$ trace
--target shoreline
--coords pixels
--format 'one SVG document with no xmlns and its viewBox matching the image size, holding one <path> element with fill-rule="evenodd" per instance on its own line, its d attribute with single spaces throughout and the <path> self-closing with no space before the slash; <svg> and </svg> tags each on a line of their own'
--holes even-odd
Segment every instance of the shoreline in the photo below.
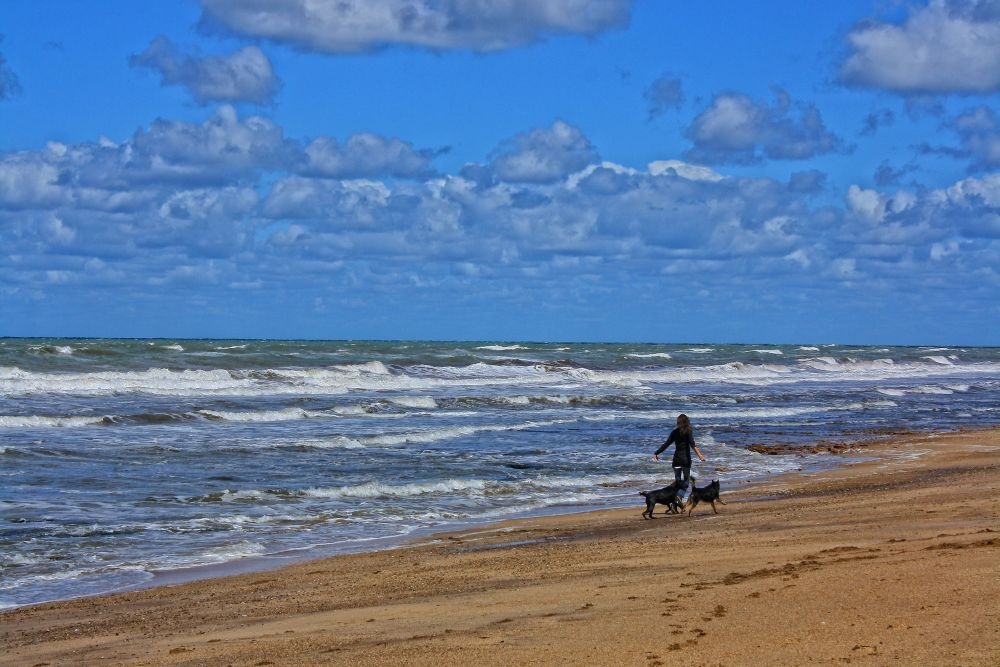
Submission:
<svg viewBox="0 0 1000 667">
<path fill-rule="evenodd" d="M 297 565 L 333 558 L 407 548 L 432 543 L 441 535 L 480 530 L 496 524 L 598 512 L 620 511 L 632 506 L 623 501 L 621 505 L 606 504 L 596 508 L 581 505 L 553 506 L 521 512 L 502 518 L 480 519 L 467 519 L 451 524 L 420 528 L 410 535 L 376 538 L 371 542 L 383 544 L 375 547 L 348 547 L 307 555 L 313 549 L 291 550 L 245 557 L 230 561 L 148 571 L 150 578 L 146 581 L 94 593 L 44 600 L 0 608 L 0 613 L 43 604 L 53 604 L 122 594 L 233 576 L 266 573 Z M 814 458 L 796 469 L 765 475 L 736 483 L 735 490 L 747 492 L 780 476 L 811 474 L 852 464 L 865 459 L 864 450 L 881 443 L 888 437 L 899 437 L 916 433 L 888 431 L 880 434 L 870 433 L 868 439 L 854 442 L 850 445 L 837 441 L 802 446 L 748 447 L 750 451 L 771 456 L 801 456 L 829 454 L 846 457 L 847 461 Z M 695 476 L 698 470 L 692 469 L 692 480 L 708 479 L 709 475 Z M 669 464 L 665 465 L 662 485 L 668 482 Z M 303 551 L 298 556 L 286 555 L 290 551 Z"/>
<path fill-rule="evenodd" d="M 1000 655 L 1000 455 L 1000 427 L 985 430 L 907 434 L 867 443 L 860 461 L 815 472 L 788 472 L 724 494 L 717 516 L 703 503 L 689 516 L 642 520 L 640 506 L 521 518 L 435 533 L 389 549 L 328 557 L 265 570 L 0 611 L 4 651 L 12 665 L 59 664 L 297 664 L 454 664 L 476 662 L 491 664 L 669 664 L 785 664 L 850 659 L 863 664 L 996 664 Z"/>
</svg>

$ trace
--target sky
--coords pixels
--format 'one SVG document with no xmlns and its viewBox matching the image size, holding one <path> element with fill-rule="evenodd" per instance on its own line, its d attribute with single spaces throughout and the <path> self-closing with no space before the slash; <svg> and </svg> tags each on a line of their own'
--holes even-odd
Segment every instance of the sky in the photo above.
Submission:
<svg viewBox="0 0 1000 667">
<path fill-rule="evenodd" d="M 1000 0 L 860 1 L 833 2 L 709 0 L 4 0 L 0 9 L 0 336 L 770 343 L 940 345 L 1000 345 Z"/>
</svg>

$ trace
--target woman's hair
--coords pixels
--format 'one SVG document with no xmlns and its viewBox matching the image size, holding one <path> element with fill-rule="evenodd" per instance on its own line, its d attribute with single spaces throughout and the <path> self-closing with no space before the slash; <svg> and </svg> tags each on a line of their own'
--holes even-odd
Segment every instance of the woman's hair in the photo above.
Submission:
<svg viewBox="0 0 1000 667">
<path fill-rule="evenodd" d="M 687 434 L 691 432 L 691 427 L 689 417 L 685 414 L 680 414 L 677 418 L 677 427 L 682 433 Z"/>
</svg>

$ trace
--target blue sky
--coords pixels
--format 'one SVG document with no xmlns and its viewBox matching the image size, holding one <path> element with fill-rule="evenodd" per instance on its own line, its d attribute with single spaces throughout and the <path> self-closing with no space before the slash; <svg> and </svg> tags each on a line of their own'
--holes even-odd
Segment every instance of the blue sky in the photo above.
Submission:
<svg viewBox="0 0 1000 667">
<path fill-rule="evenodd" d="M 175 2 L 4 0 L 0 25 L 0 336 L 330 338 L 999 345 L 1000 332 L 1000 2 L 993 0 L 834 3 L 634 0 L 180 0 Z"/>
</svg>

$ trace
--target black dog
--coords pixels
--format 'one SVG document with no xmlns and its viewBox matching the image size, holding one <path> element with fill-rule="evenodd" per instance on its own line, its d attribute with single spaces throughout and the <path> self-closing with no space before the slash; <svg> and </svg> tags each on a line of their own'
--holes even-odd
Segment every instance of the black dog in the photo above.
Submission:
<svg viewBox="0 0 1000 667">
<path fill-rule="evenodd" d="M 711 483 L 704 487 L 693 486 L 688 501 L 688 515 L 690 516 L 695 506 L 702 501 L 711 503 L 714 512 L 718 514 L 715 503 L 718 502 L 724 505 L 727 504 L 719 497 L 720 485 L 719 480 L 713 480 Z"/>
<path fill-rule="evenodd" d="M 686 484 L 682 481 L 680 486 L 676 481 L 667 486 L 662 488 L 650 491 L 640 491 L 639 494 L 645 497 L 646 505 L 646 509 L 642 514 L 645 519 L 653 519 L 653 511 L 656 504 L 662 504 L 667 506 L 669 512 L 675 513 L 680 513 L 682 510 L 678 493 Z"/>
</svg>

